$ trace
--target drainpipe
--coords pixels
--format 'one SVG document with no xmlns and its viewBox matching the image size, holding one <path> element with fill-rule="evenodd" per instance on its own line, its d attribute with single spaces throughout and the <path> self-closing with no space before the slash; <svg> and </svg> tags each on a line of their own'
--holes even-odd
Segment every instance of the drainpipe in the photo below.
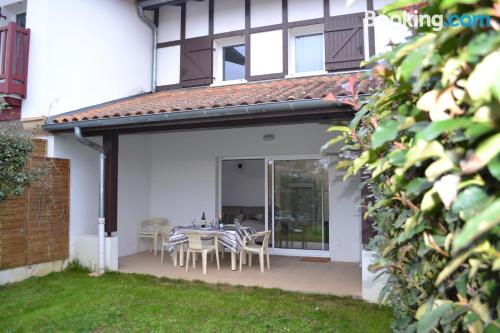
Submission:
<svg viewBox="0 0 500 333">
<path fill-rule="evenodd" d="M 105 155 L 104 148 L 100 145 L 88 139 L 83 136 L 79 127 L 75 127 L 74 132 L 76 139 L 81 143 L 99 152 L 100 153 L 99 174 L 99 201 L 98 224 L 98 273 L 99 275 L 104 273 L 105 265 L 105 216 L 104 212 L 105 208 L 105 193 L 104 189 L 105 179 Z"/>
<path fill-rule="evenodd" d="M 151 80 L 151 92 L 156 92 L 157 78 L 157 37 L 158 33 L 157 32 L 157 28 L 154 22 L 149 19 L 144 13 L 142 5 L 139 2 L 135 4 L 137 8 L 137 13 L 139 17 L 145 24 L 149 26 L 152 31 L 152 57 Z"/>
</svg>

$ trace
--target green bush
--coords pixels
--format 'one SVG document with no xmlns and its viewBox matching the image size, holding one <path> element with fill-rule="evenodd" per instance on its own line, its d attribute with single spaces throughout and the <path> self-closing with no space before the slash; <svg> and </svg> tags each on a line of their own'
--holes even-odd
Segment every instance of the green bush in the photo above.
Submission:
<svg viewBox="0 0 500 333">
<path fill-rule="evenodd" d="M 32 170 L 28 170 L 27 167 L 33 147 L 30 137 L 22 133 L 18 128 L 12 127 L 0 128 L 0 202 L 10 195 L 21 195 L 26 187 L 33 181 L 38 178 L 39 172 Z"/>
<path fill-rule="evenodd" d="M 367 172 L 373 193 L 368 206 L 368 214 L 373 217 L 376 235 L 370 244 L 380 255 L 374 268 L 388 272 L 388 282 L 380 297 L 393 308 L 397 318 L 393 325 L 394 331 L 417 332 L 499 332 L 500 260 L 500 156 L 500 40 L 499 27 L 500 5 L 498 1 L 430 0 L 420 11 L 429 14 L 491 14 L 491 28 L 446 27 L 438 32 L 428 28 L 419 28 L 411 39 L 378 58 L 371 75 L 381 78 L 385 83 L 383 89 L 369 98 L 359 109 L 349 127 L 332 126 L 331 131 L 341 132 L 330 143 L 343 142 L 343 155 L 355 157 L 341 161 L 337 167 L 346 169 L 346 177 L 359 172 Z M 385 7 L 384 12 L 394 16 L 399 8 L 422 1 L 404 0 Z"/>
</svg>

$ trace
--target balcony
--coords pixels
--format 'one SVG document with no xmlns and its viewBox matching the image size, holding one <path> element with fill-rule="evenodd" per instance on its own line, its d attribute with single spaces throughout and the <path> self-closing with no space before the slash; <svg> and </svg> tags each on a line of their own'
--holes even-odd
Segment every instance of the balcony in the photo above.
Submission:
<svg viewBox="0 0 500 333">
<path fill-rule="evenodd" d="M 28 68 L 29 46 L 30 30 L 18 27 L 14 22 L 10 22 L 7 26 L 0 27 L 0 95 L 18 98 L 26 98 L 27 73 Z"/>
</svg>

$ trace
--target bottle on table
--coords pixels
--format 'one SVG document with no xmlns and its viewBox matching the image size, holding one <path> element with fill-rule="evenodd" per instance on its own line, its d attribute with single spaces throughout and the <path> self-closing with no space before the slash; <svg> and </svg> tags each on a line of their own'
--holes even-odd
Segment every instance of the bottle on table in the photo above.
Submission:
<svg viewBox="0 0 500 333">
<path fill-rule="evenodd" d="M 201 220 L 201 227 L 205 228 L 206 226 L 206 219 L 205 212 L 203 212 Z"/>
<path fill-rule="evenodd" d="M 218 221 L 219 225 L 219 229 L 223 229 L 224 225 L 223 224 L 223 220 L 221 215 L 219 215 Z"/>
</svg>

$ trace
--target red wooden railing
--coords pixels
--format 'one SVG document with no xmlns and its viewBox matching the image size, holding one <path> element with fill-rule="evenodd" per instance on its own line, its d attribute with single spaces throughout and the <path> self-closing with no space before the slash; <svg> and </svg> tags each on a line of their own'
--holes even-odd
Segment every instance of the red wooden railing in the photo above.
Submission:
<svg viewBox="0 0 500 333">
<path fill-rule="evenodd" d="M 27 75 L 28 68 L 29 46 L 30 30 L 18 27 L 14 22 L 10 22 L 7 26 L 0 27 L 0 94 L 20 95 L 22 98 L 26 98 Z"/>
</svg>

